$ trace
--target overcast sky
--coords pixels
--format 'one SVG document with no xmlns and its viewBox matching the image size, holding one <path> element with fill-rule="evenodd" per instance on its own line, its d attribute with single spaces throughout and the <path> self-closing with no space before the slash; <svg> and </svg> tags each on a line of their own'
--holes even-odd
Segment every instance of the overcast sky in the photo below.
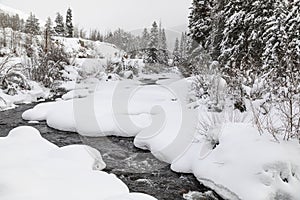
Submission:
<svg viewBox="0 0 300 200">
<path fill-rule="evenodd" d="M 164 27 L 172 27 L 188 23 L 188 18 L 189 8 L 191 4 L 191 0 L 46 0 L 0 0 L 0 2 L 6 5 L 25 12 L 26 13 L 30 13 L 31 11 L 39 18 L 45 21 L 48 16 L 54 18 L 56 12 L 61 12 L 64 16 L 68 7 L 70 7 L 73 11 L 73 22 L 78 25 L 87 29 L 92 28 L 97 28 L 102 31 L 113 30 L 120 27 L 128 31 L 143 28 L 146 26 L 150 26 L 154 20 L 158 21 L 161 20 Z"/>
</svg>

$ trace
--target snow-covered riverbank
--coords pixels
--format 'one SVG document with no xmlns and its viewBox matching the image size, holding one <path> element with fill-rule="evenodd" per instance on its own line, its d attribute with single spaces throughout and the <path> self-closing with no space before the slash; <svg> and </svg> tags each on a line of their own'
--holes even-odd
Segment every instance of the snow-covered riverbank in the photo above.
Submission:
<svg viewBox="0 0 300 200">
<path fill-rule="evenodd" d="M 202 117 L 211 115 L 201 108 L 195 109 L 187 109 L 185 99 L 189 82 L 183 81 L 175 82 L 169 85 L 150 85 L 140 87 L 138 82 L 133 81 L 125 82 L 109 82 L 101 83 L 95 87 L 94 93 L 85 98 L 41 104 L 23 114 L 25 120 L 46 120 L 48 125 L 59 130 L 78 132 L 80 135 L 101 137 L 111 135 L 135 137 L 134 143 L 137 147 L 150 150 L 154 156 L 163 161 L 170 163 L 173 170 L 180 172 L 194 173 L 199 180 L 219 193 L 222 197 L 230 199 L 275 199 L 281 197 L 293 199 L 298 199 L 300 194 L 297 192 L 300 185 L 299 172 L 300 161 L 298 157 L 300 150 L 299 144 L 293 141 L 276 143 L 270 135 L 260 135 L 251 124 L 235 123 L 230 124 L 222 123 L 209 132 L 209 137 L 201 135 L 197 132 L 197 121 Z"/>
<path fill-rule="evenodd" d="M 141 150 L 134 147 L 132 138 L 114 137 L 100 137 L 94 138 L 86 137 L 82 137 L 75 133 L 58 131 L 47 127 L 46 122 L 34 123 L 29 123 L 22 120 L 21 116 L 24 111 L 33 107 L 33 104 L 28 104 L 26 105 L 21 105 L 14 109 L 0 112 L 0 136 L 3 137 L 8 135 L 9 131 L 16 127 L 28 125 L 32 126 L 39 130 L 43 138 L 60 147 L 63 147 L 76 144 L 76 145 L 80 145 L 84 144 L 94 148 L 101 152 L 103 159 L 106 164 L 105 172 L 114 174 L 124 182 L 130 190 L 132 192 L 140 192 L 149 194 L 160 200 L 166 200 L 171 199 L 178 200 L 182 199 L 182 194 L 189 191 L 199 191 L 195 193 L 190 193 L 193 195 L 212 196 L 212 194 L 209 189 L 199 184 L 196 178 L 191 174 L 184 174 L 172 172 L 167 164 L 159 161 L 148 151 Z M 208 191 L 206 195 L 200 192 L 205 192 Z M 191 195 L 188 194 L 184 196 L 190 197 Z M 64 179 L 64 177 L 59 177 L 60 179 Z"/>
</svg>

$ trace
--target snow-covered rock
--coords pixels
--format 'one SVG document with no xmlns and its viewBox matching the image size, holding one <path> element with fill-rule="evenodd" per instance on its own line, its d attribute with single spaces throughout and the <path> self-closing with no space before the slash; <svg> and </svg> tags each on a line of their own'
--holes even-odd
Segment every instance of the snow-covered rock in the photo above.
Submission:
<svg viewBox="0 0 300 200">
<path fill-rule="evenodd" d="M 11 131 L 8 136 L 0 139 L 0 184 L 1 188 L 0 197 L 1 200 L 16 200 L 25 199 L 36 200 L 71 199 L 78 200 L 87 199 L 91 200 L 108 199 L 132 199 L 155 200 L 154 198 L 144 194 L 130 193 L 126 185 L 114 175 L 100 171 L 106 166 L 102 159 L 100 153 L 96 150 L 90 147 L 83 145 L 73 145 L 60 148 L 42 138 L 38 131 L 31 127 L 20 127 Z"/>
</svg>

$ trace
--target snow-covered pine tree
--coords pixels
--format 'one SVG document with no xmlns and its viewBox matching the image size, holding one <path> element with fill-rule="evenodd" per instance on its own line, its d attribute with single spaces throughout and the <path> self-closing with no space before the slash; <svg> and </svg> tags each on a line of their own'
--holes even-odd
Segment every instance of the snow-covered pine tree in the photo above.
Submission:
<svg viewBox="0 0 300 200">
<path fill-rule="evenodd" d="M 158 49 L 159 41 L 159 35 L 158 26 L 156 22 L 154 21 L 152 25 L 150 34 L 148 47 L 151 48 L 153 48 Z"/>
<path fill-rule="evenodd" d="M 32 35 L 36 35 L 40 34 L 40 30 L 39 21 L 32 12 L 31 14 L 30 12 L 30 14 L 27 20 L 26 19 L 25 28 L 25 33 L 31 34 Z"/>
<path fill-rule="evenodd" d="M 161 47 L 160 48 L 164 50 L 167 50 L 167 41 L 165 29 L 162 29 L 161 34 Z"/>
<path fill-rule="evenodd" d="M 181 35 L 179 50 L 181 62 L 186 62 L 188 58 L 189 45 L 188 42 L 189 44 L 188 39 L 189 39 L 187 33 L 185 32 L 184 31 Z"/>
<path fill-rule="evenodd" d="M 274 71 L 270 88 L 276 102 L 278 104 L 277 107 L 280 112 L 283 121 L 285 133 L 284 139 L 288 140 L 291 138 L 298 138 L 300 143 L 300 135 L 299 131 L 300 127 L 300 112 L 299 114 L 300 106 L 300 73 L 299 69 L 300 63 L 300 19 L 299 21 L 300 13 L 300 0 L 293 0 L 295 1 L 290 1 L 286 4 L 278 2 L 275 4 L 276 8 L 274 10 L 275 17 L 270 19 L 269 25 L 270 24 L 274 25 L 269 27 L 268 31 L 273 27 L 274 34 L 269 33 L 274 39 L 268 38 L 267 48 L 271 48 L 272 49 L 267 51 L 271 54 L 270 57 L 266 57 L 270 62 L 265 63 L 271 67 L 271 63 L 274 64 Z"/>
<path fill-rule="evenodd" d="M 79 27 L 78 26 L 74 26 L 74 36 L 75 38 L 79 38 Z"/>
<path fill-rule="evenodd" d="M 218 61 L 218 59 L 221 53 L 220 47 L 222 39 L 223 39 L 223 34 L 225 21 L 223 16 L 224 12 L 223 13 L 224 8 L 225 0 L 216 0 L 212 2 L 211 17 L 211 23 L 212 25 L 210 34 L 209 39 L 209 44 L 208 42 L 209 48 L 209 52 L 211 56 L 214 61 Z"/>
<path fill-rule="evenodd" d="M 281 75 L 286 69 L 285 57 L 285 53 L 287 49 L 287 37 L 285 20 L 287 16 L 287 11 L 285 3 L 282 1 L 275 1 L 271 4 L 273 11 L 272 15 L 269 16 L 264 27 L 262 38 L 263 39 L 264 47 L 262 57 L 263 61 L 263 68 L 267 71 L 274 68 Z"/>
<path fill-rule="evenodd" d="M 45 43 L 44 50 L 47 54 L 48 51 L 51 47 L 51 38 L 55 33 L 54 28 L 53 30 L 53 25 L 52 21 L 50 17 L 48 17 L 46 22 L 44 31 L 44 35 Z"/>
<path fill-rule="evenodd" d="M 175 41 L 175 46 L 173 52 L 173 63 L 176 67 L 180 62 L 180 53 L 179 44 L 179 40 L 177 37 Z"/>
<path fill-rule="evenodd" d="M 163 46 L 162 41 L 163 43 L 162 38 L 162 30 L 163 32 L 162 28 L 162 24 L 160 20 L 158 28 L 158 49 L 162 49 L 162 44 Z"/>
<path fill-rule="evenodd" d="M 168 55 L 167 40 L 166 36 L 165 29 L 162 28 L 160 32 L 161 32 L 160 35 L 160 40 L 159 44 L 160 43 L 158 51 L 158 62 L 164 64 L 168 64 L 168 60 L 169 56 Z"/>
<path fill-rule="evenodd" d="M 64 36 L 65 34 L 65 27 L 64 23 L 63 16 L 58 12 L 55 19 L 56 27 L 55 25 L 54 29 L 56 33 L 56 35 L 60 36 Z"/>
<path fill-rule="evenodd" d="M 245 92 L 243 89 L 243 84 L 245 84 L 244 78 L 247 78 L 249 70 L 252 70 L 252 64 L 249 58 L 249 39 L 251 31 L 249 30 L 260 28 L 258 27 L 249 27 L 249 23 L 244 22 L 248 20 L 247 15 L 251 10 L 251 2 L 249 1 L 238 0 L 234 1 L 226 0 L 224 6 L 223 14 L 224 24 L 224 28 L 222 40 L 220 46 L 221 54 L 218 59 L 221 65 L 221 69 L 223 76 L 226 80 L 229 86 L 231 96 L 233 96 L 235 108 L 239 109 L 241 111 L 245 111 L 246 108 L 244 102 L 244 98 Z M 234 79 L 231 77 L 235 77 Z"/>
<path fill-rule="evenodd" d="M 147 62 L 150 63 L 157 63 L 158 61 L 158 56 L 159 38 L 159 32 L 157 23 L 154 21 L 151 28 L 149 39 L 148 47 L 147 58 Z"/>
<path fill-rule="evenodd" d="M 212 5 L 213 0 L 193 0 L 191 10 L 189 17 L 189 34 L 191 37 L 195 42 L 194 48 L 198 47 L 197 43 L 202 45 L 202 47 L 207 48 L 209 39 L 210 33 L 212 29 L 212 17 L 211 19 L 212 13 L 211 14 L 212 10 L 213 3 Z"/>
<path fill-rule="evenodd" d="M 69 37 L 73 37 L 74 29 L 72 21 L 72 10 L 69 8 L 68 7 L 66 18 L 66 36 Z"/>
<path fill-rule="evenodd" d="M 18 14 L 17 14 L 13 16 L 11 22 L 12 20 L 11 25 L 12 27 L 11 28 L 15 31 L 21 31 L 22 26 L 22 22 Z"/>
<path fill-rule="evenodd" d="M 143 50 L 147 48 L 148 46 L 150 36 L 149 35 L 147 28 L 144 28 L 142 35 L 141 42 L 141 49 Z"/>
</svg>

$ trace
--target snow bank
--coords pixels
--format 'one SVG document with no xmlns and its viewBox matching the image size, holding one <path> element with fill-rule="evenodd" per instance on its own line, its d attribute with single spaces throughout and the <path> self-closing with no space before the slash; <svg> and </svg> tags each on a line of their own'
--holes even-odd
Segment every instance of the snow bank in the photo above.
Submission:
<svg viewBox="0 0 300 200">
<path fill-rule="evenodd" d="M 105 168 L 105 164 L 102 160 L 100 153 L 96 150 L 90 147 L 82 145 L 73 145 L 60 148 L 42 138 L 38 131 L 31 127 L 20 127 L 11 131 L 8 136 L 4 138 L 0 138 L 0 184 L 1 188 L 0 197 L 1 200 L 13 200 L 28 199 L 33 200 L 72 199 L 77 200 L 87 199 L 91 200 L 96 199 L 110 200 L 115 199 L 133 199 L 154 200 L 155 198 L 142 194 L 130 193 L 126 185 L 114 175 L 99 171 Z"/>
<path fill-rule="evenodd" d="M 23 113 L 23 119 L 31 121 L 39 120 L 46 120 L 49 126 L 60 130 L 77 132 L 85 136 L 101 136 L 112 135 L 129 137 L 136 136 L 134 143 L 137 146 L 144 149 L 150 149 L 156 156 L 165 161 L 170 162 L 186 148 L 186 143 L 189 143 L 195 131 L 193 127 L 188 125 L 182 126 L 182 124 L 187 124 L 196 123 L 194 114 L 189 110 L 185 109 L 184 94 L 181 99 L 179 94 L 185 91 L 184 84 L 179 84 L 175 87 L 157 86 L 140 86 L 138 81 L 129 81 L 105 82 L 101 82 L 94 88 L 94 92 L 87 93 L 86 90 L 74 90 L 62 97 L 70 100 L 52 103 L 43 103 Z M 172 151 L 173 153 L 160 151 L 165 148 L 168 152 L 172 149 L 167 148 L 177 140 L 184 144 L 181 148 L 177 147 L 178 151 Z M 185 132 L 184 136 L 176 132 Z M 76 98 L 85 96 L 85 98 Z"/>
<path fill-rule="evenodd" d="M 31 86 L 31 90 L 26 90 L 16 91 L 18 92 L 17 94 L 12 96 L 5 93 L 4 92 L 4 91 L 0 89 L 0 111 L 15 108 L 16 106 L 14 105 L 19 104 L 37 102 L 38 102 L 38 99 L 45 99 L 49 97 L 50 95 L 50 89 L 48 89 L 41 87 L 38 83 L 31 81 L 33 82 L 29 82 L 30 86 Z"/>
<path fill-rule="evenodd" d="M 134 143 L 136 147 L 150 150 L 158 159 L 170 163 L 173 170 L 179 172 L 194 173 L 198 180 L 214 190 L 225 198 L 232 199 L 258 200 L 273 199 L 289 199 L 293 200 L 300 199 L 299 189 L 300 185 L 300 145 L 294 141 L 277 143 L 273 141 L 273 137 L 267 134 L 262 136 L 251 125 L 239 123 L 233 124 L 226 124 L 221 121 L 209 129 L 207 136 L 199 134 L 198 120 L 205 118 L 202 105 L 197 109 L 188 109 L 187 98 L 190 82 L 183 80 L 167 85 L 149 85 L 141 87 L 137 81 L 101 82 L 94 89 L 94 93 L 83 98 L 57 102 L 50 104 L 42 104 L 24 113 L 23 118 L 27 120 L 37 120 L 38 116 L 42 114 L 42 119 L 47 121 L 48 125 L 59 130 L 72 131 L 87 136 L 100 136 L 113 135 L 130 137 L 135 136 Z"/>
<path fill-rule="evenodd" d="M 217 192 L 225 198 L 232 199 L 243 199 L 247 200 L 258 199 L 300 199 L 300 194 L 299 190 L 300 186 L 300 146 L 296 141 L 276 143 L 270 135 L 260 135 L 257 130 L 248 124 L 226 124 L 218 131 L 218 145 L 214 148 L 211 143 L 207 138 L 203 137 L 194 142 L 187 152 L 175 162 L 171 166 L 173 170 L 190 172 L 194 173 L 198 180 Z"/>
</svg>

